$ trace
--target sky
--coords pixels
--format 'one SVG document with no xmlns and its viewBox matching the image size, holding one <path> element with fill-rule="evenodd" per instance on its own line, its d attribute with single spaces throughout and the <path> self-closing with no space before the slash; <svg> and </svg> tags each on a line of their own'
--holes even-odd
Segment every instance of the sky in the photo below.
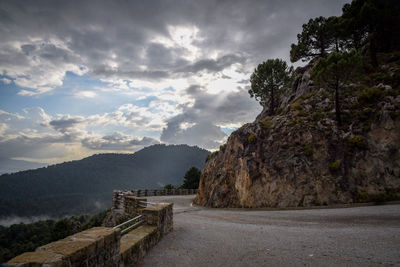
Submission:
<svg viewBox="0 0 400 267">
<path fill-rule="evenodd" d="M 262 108 L 248 93 L 250 75 L 257 65 L 270 58 L 281 58 L 289 62 L 290 43 L 295 43 L 304 23 L 318 16 L 340 15 L 342 6 L 349 1 L 335 0 L 303 0 L 225 1 L 221 0 L 183 1 L 170 0 L 154 1 L 102 0 L 98 1 L 18 0 L 0 0 L 0 161 L 5 159 L 24 160 L 49 164 L 78 159 L 97 153 L 131 153 L 151 144 L 189 144 L 212 150 L 224 143 L 231 132 L 246 123 L 253 121 Z"/>
</svg>

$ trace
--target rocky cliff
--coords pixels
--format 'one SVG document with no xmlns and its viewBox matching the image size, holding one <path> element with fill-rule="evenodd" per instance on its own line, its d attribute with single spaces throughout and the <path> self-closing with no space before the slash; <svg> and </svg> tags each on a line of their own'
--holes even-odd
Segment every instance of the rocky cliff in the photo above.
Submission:
<svg viewBox="0 0 400 267">
<path fill-rule="evenodd" d="M 367 82 L 348 85 L 342 94 L 342 112 L 343 125 L 338 128 L 334 119 L 334 105 L 332 93 L 322 88 L 315 88 L 309 74 L 312 64 L 297 70 L 298 75 L 291 92 L 282 102 L 276 116 L 269 116 L 263 111 L 254 122 L 245 125 L 231 134 L 226 144 L 210 156 L 202 173 L 198 194 L 196 200 L 197 204 L 212 207 L 287 207 L 321 205 L 397 199 L 400 195 L 400 67 L 399 60 L 391 59 L 376 72 L 363 79 Z"/>
</svg>

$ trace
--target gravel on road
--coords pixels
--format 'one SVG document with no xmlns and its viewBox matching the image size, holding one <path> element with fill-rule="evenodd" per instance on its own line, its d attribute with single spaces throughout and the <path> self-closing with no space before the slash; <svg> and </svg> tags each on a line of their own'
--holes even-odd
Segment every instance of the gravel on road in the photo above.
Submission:
<svg viewBox="0 0 400 267">
<path fill-rule="evenodd" d="M 194 196 L 176 196 L 150 197 L 149 201 L 174 202 L 174 230 L 163 238 L 145 257 L 140 266 L 300 266 L 400 266 L 400 205 L 386 205 L 330 209 L 274 210 L 209 209 L 190 205 Z"/>
</svg>

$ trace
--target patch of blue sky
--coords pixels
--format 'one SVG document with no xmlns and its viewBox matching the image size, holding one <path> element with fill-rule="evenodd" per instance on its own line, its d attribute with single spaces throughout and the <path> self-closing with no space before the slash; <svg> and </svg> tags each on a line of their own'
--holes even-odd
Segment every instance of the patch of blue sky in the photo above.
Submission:
<svg viewBox="0 0 400 267">
<path fill-rule="evenodd" d="M 141 107 L 148 107 L 150 105 L 151 101 L 153 101 L 159 99 L 155 96 L 150 96 L 146 97 L 142 99 L 137 100 L 133 100 L 131 103 L 136 106 Z"/>
<path fill-rule="evenodd" d="M 148 106 L 150 102 L 157 99 L 154 95 L 139 100 L 137 96 L 131 96 L 111 91 L 97 89 L 100 88 L 108 88 L 110 84 L 89 76 L 85 75 L 80 76 L 71 72 L 67 72 L 62 85 L 47 93 L 34 96 L 23 96 L 18 94 L 23 88 L 18 86 L 14 83 L 6 84 L 0 80 L 0 109 L 13 113 L 20 113 L 25 108 L 40 107 L 44 109 L 46 113 L 51 115 L 60 114 L 69 114 L 75 116 L 79 115 L 86 116 L 97 114 L 102 114 L 108 112 L 112 112 L 122 105 L 130 103 L 137 106 L 144 107 Z M 79 92 L 90 92 L 89 97 L 79 97 Z M 9 79 L 9 77 L 2 75 L 0 78 L 5 78 Z"/>
<path fill-rule="evenodd" d="M 172 87 L 168 87 L 163 89 L 165 91 L 169 91 L 173 92 L 176 90 Z"/>
<path fill-rule="evenodd" d="M 238 129 L 237 127 L 231 128 L 221 127 L 221 130 L 228 135 L 229 135 L 234 131 Z"/>
</svg>

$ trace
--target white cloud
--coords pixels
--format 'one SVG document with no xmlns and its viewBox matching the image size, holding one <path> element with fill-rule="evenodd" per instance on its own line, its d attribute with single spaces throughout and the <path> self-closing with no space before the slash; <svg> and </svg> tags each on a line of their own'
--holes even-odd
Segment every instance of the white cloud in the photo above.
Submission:
<svg viewBox="0 0 400 267">
<path fill-rule="evenodd" d="M 26 88 L 19 91 L 19 95 L 31 96 L 46 93 L 63 84 L 63 80 L 67 71 L 70 71 L 80 75 L 85 74 L 85 68 L 81 68 L 81 60 L 79 55 L 70 50 L 64 42 L 58 39 L 51 39 L 46 41 L 42 39 L 31 40 L 25 37 L 18 40 L 3 41 L 0 45 L 0 71 L 7 74 L 10 77 L 14 79 L 14 83 L 22 88 Z"/>
<path fill-rule="evenodd" d="M 67 158 L 90 154 L 94 148 L 99 151 L 122 151 L 134 149 L 145 143 L 144 137 L 155 137 L 162 133 L 160 137 L 162 141 L 174 143 L 190 143 L 212 149 L 227 138 L 221 128 L 234 128 L 253 120 L 262 108 L 248 96 L 249 77 L 256 65 L 267 59 L 280 57 L 288 61 L 290 44 L 295 41 L 302 24 L 312 17 L 339 14 L 342 6 L 347 0 L 333 1 L 327 0 L 281 1 L 277 0 L 257 1 L 167 1 L 126 1 L 122 4 L 117 1 L 38 1 L 24 3 L 23 8 L 15 1 L 3 1 L 1 5 L 0 50 L 0 64 L 1 84 L 13 83 L 19 87 L 19 95 L 39 99 L 44 96 L 60 97 L 57 90 L 72 90 L 64 95 L 75 97 L 74 101 L 100 100 L 112 95 L 124 100 L 110 106 L 102 111 L 90 110 L 92 115 L 79 116 L 85 108 L 70 110 L 68 106 L 58 108 L 59 116 L 48 110 L 49 115 L 41 108 L 24 109 L 21 114 L 0 111 L 0 145 L 3 151 L 12 150 L 15 157 L 47 157 L 52 162 Z M 104 84 L 63 87 L 67 71 L 87 77 Z"/>
<path fill-rule="evenodd" d="M 99 95 L 95 92 L 91 91 L 79 91 L 75 93 L 74 96 L 78 98 L 94 98 L 98 96 Z"/>
<path fill-rule="evenodd" d="M 96 150 L 117 150 L 134 151 L 139 149 L 137 148 L 142 148 L 143 146 L 147 146 L 160 143 L 159 141 L 152 138 L 144 137 L 141 139 L 137 138 L 118 132 L 111 133 L 113 134 L 100 137 L 101 136 L 94 136 L 83 139 L 82 143 L 85 147 Z"/>
<path fill-rule="evenodd" d="M 150 112 L 130 105 L 123 105 L 114 112 L 105 114 L 85 117 L 84 116 L 58 115 L 53 117 L 49 115 L 40 107 L 23 109 L 23 115 L 10 113 L 0 110 L 0 157 L 5 158 L 10 158 L 40 162 L 53 163 L 76 159 L 91 155 L 95 152 L 133 152 L 146 146 L 159 143 L 159 141 L 153 138 L 144 136 L 137 136 L 120 132 L 113 131 L 102 135 L 100 132 L 109 124 L 113 124 L 124 129 L 128 129 L 133 126 L 136 127 L 142 123 L 152 123 L 151 118 L 147 121 L 148 117 L 139 117 Z M 90 131 L 89 128 L 95 129 L 96 131 Z"/>
<path fill-rule="evenodd" d="M 12 82 L 12 80 L 5 78 L 1 78 L 0 81 L 4 83 L 5 84 L 11 84 Z"/>
</svg>

